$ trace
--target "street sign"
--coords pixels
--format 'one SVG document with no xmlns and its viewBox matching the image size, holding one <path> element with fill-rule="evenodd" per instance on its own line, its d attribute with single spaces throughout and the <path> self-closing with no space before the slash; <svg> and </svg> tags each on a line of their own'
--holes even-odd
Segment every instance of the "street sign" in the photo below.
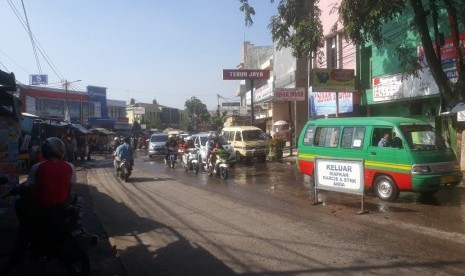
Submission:
<svg viewBox="0 0 465 276">
<path fill-rule="evenodd" d="M 223 80 L 268 80 L 270 77 L 270 71 L 268 70 L 252 69 L 223 69 Z"/>
<path fill-rule="evenodd" d="M 274 101 L 304 101 L 305 99 L 306 93 L 305 88 L 299 87 L 301 88 L 275 88 L 274 93 Z"/>
</svg>

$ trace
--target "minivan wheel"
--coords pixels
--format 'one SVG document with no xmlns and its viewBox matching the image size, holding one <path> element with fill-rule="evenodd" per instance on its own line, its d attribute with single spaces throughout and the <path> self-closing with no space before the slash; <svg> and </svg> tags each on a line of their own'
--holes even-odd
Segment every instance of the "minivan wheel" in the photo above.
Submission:
<svg viewBox="0 0 465 276">
<path fill-rule="evenodd" d="M 398 198 L 399 194 L 399 191 L 397 186 L 393 180 L 389 177 L 384 175 L 376 178 L 374 189 L 376 194 L 381 200 L 386 201 L 394 201 Z"/>
</svg>

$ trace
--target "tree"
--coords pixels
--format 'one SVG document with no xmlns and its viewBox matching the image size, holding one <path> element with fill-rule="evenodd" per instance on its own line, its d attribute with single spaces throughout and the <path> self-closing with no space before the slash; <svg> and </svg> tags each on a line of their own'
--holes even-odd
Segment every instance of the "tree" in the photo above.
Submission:
<svg viewBox="0 0 465 276">
<path fill-rule="evenodd" d="M 210 118 L 210 115 L 205 104 L 200 101 L 199 99 L 194 96 L 185 102 L 185 108 L 189 115 L 188 115 L 192 124 L 190 125 L 188 130 L 191 131 L 197 131 L 197 124 L 203 122 L 208 122 Z"/>
<path fill-rule="evenodd" d="M 158 105 L 158 103 L 156 99 L 153 99 L 152 102 L 152 104 L 157 105 Z"/>
<path fill-rule="evenodd" d="M 405 15 L 406 12 L 411 12 L 413 17 L 409 23 L 417 33 L 421 41 L 430 70 L 435 81 L 438 86 L 443 105 L 451 108 L 456 105 L 459 101 L 465 99 L 465 73 L 462 56 L 459 45 L 455 45 L 458 77 L 458 81 L 455 85 L 448 79 L 442 67 L 441 61 L 436 53 L 435 48 L 439 44 L 434 44 L 429 31 L 437 28 L 428 19 L 428 15 L 437 12 L 437 8 L 447 9 L 449 21 L 449 27 L 454 40 L 458 43 L 458 26 L 457 11 L 461 11 L 461 15 L 465 11 L 463 6 L 458 3 L 462 1 L 446 0 L 429 0 L 429 10 L 427 11 L 422 0 L 394 0 L 390 1 L 376 0 L 342 0 L 339 9 L 340 18 L 344 25 L 344 31 L 347 37 L 357 44 L 362 45 L 368 42 L 372 42 L 376 45 L 391 43 L 387 38 L 383 36 L 383 24 L 390 21 L 400 15 Z M 407 73 L 415 74 L 418 69 L 418 59 L 414 56 L 407 56 L 408 50 L 400 45 L 398 48 L 398 57 L 400 61 L 404 60 L 409 62 L 400 63 L 406 65 L 410 64 L 410 67 L 404 67 Z"/>
<path fill-rule="evenodd" d="M 433 77 L 438 86 L 443 105 L 451 108 L 460 100 L 465 100 L 465 69 L 458 39 L 458 19 L 457 14 L 461 15 L 461 24 L 465 26 L 465 7 L 462 0 L 393 0 L 389 1 L 381 0 L 341 0 L 339 7 L 335 7 L 344 26 L 344 32 L 348 39 L 361 46 L 367 42 L 372 42 L 378 45 L 390 42 L 383 35 L 383 24 L 409 12 L 413 13 L 410 24 L 419 36 Z M 318 49 L 323 38 L 321 29 L 320 12 L 317 6 L 320 0 L 280 0 L 278 7 L 278 15 L 272 17 L 269 27 L 273 41 L 277 43 L 278 49 L 285 47 L 292 48 L 294 57 L 309 56 Z M 434 27 L 428 19 L 428 14 L 435 11 L 435 6 L 447 11 L 451 33 L 453 37 L 457 64 L 458 80 L 455 85 L 447 78 L 441 65 L 441 61 L 436 56 L 430 32 Z M 398 50 L 398 58 L 405 67 L 406 73 L 414 74 L 419 67 L 412 61 L 412 57 L 407 58 L 408 50 L 400 44 Z M 252 16 L 255 15 L 255 10 L 249 4 L 249 0 L 239 0 L 241 4 L 240 10 L 245 13 L 245 25 L 249 26 L 253 24 Z M 432 8 L 427 12 L 424 6 L 423 2 L 428 2 Z M 408 67 L 409 63 L 414 65 Z"/>
<path fill-rule="evenodd" d="M 130 105 L 134 105 L 136 100 L 134 99 L 136 98 L 130 98 Z"/>
<path fill-rule="evenodd" d="M 224 126 L 225 119 L 226 117 L 227 111 L 225 111 L 221 114 L 219 110 L 220 109 L 218 109 L 210 119 L 210 129 L 218 132 L 219 134 Z"/>
</svg>

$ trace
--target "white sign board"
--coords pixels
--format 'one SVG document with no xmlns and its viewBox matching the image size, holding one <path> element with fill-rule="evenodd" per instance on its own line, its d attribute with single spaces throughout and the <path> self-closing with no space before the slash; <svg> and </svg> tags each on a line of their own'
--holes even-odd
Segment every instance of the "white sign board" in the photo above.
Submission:
<svg viewBox="0 0 465 276">
<path fill-rule="evenodd" d="M 361 195 L 364 193 L 364 160 L 341 159 L 315 158 L 315 184 L 318 189 Z"/>
<path fill-rule="evenodd" d="M 143 107 L 134 107 L 134 115 L 144 115 L 145 113 L 145 108 Z"/>
</svg>

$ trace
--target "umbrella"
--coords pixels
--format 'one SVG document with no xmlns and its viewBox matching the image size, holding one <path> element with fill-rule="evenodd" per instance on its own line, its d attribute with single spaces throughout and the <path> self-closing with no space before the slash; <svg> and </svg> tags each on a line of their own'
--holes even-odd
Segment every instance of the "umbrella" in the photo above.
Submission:
<svg viewBox="0 0 465 276">
<path fill-rule="evenodd" d="M 288 123 L 289 122 L 282 120 L 278 120 L 280 121 L 276 121 L 273 125 L 274 126 L 287 125 Z"/>
</svg>

